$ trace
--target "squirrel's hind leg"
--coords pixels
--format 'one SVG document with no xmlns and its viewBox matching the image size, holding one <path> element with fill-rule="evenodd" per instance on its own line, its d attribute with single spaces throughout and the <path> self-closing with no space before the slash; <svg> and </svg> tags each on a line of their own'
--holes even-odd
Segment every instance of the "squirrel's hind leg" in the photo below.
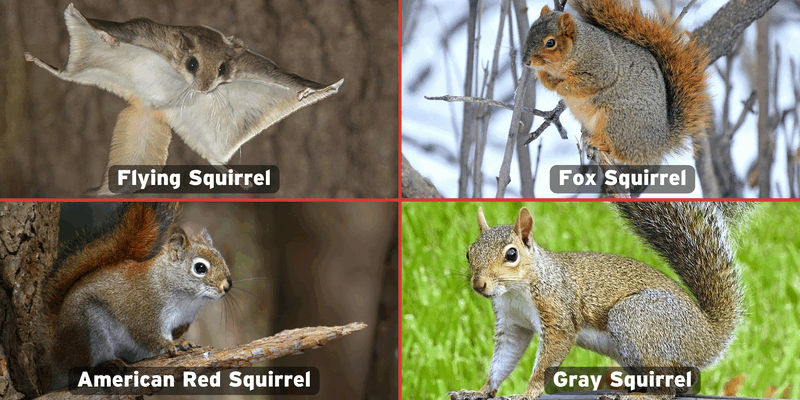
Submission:
<svg viewBox="0 0 800 400">
<path fill-rule="evenodd" d="M 712 343 L 706 343 L 711 334 L 711 328 L 706 316 L 688 295 L 682 297 L 671 290 L 663 289 L 646 289 L 620 301 L 609 310 L 607 327 L 616 350 L 615 360 L 630 373 L 648 375 L 650 368 L 659 367 L 660 374 L 681 375 L 686 373 L 687 368 L 704 368 L 716 357 L 716 351 Z M 670 397 L 674 397 L 675 392 L 685 392 L 689 387 L 660 389 L 647 388 L 648 394 L 657 395 L 665 391 Z"/>
<path fill-rule="evenodd" d="M 171 139 L 171 129 L 164 121 L 161 113 L 147 106 L 137 99 L 133 99 L 129 105 L 120 112 L 113 134 L 108 162 L 101 185 L 89 193 L 95 196 L 109 196 L 113 194 L 109 188 L 109 168 L 116 165 L 152 165 L 161 167 L 165 165 L 168 157 L 168 150 Z M 132 192 L 123 188 L 122 193 Z"/>
</svg>

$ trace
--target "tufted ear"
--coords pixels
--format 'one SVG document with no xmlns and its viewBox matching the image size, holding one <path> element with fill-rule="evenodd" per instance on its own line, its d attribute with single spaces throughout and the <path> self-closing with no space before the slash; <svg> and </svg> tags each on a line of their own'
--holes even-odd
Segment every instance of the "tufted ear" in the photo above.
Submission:
<svg viewBox="0 0 800 400">
<path fill-rule="evenodd" d="M 482 208 L 479 208 L 477 216 L 478 223 L 480 230 L 482 233 L 489 229 L 490 229 L 486 221 L 483 213 Z"/>
<path fill-rule="evenodd" d="M 185 53 L 188 52 L 196 47 L 195 40 L 188 35 L 182 31 L 179 31 L 177 39 L 178 39 L 178 48 Z"/>
<path fill-rule="evenodd" d="M 523 207 L 519 212 L 514 228 L 514 232 L 520 237 L 523 242 L 528 248 L 532 248 L 532 234 L 533 220 L 531 214 L 527 208 Z"/>
<path fill-rule="evenodd" d="M 558 25 L 561 31 L 562 35 L 569 38 L 573 40 L 577 37 L 575 23 L 572 17 L 569 13 L 565 13 L 558 17 Z"/>
<path fill-rule="evenodd" d="M 542 9 L 540 15 L 540 17 L 551 12 L 551 10 L 546 4 Z"/>
<path fill-rule="evenodd" d="M 239 39 L 229 35 L 226 39 L 230 44 L 226 50 L 226 55 L 232 58 L 236 57 L 243 53 L 247 49 L 243 42 Z"/>
<path fill-rule="evenodd" d="M 204 244 L 210 247 L 213 247 L 213 244 L 212 239 L 209 233 L 206 228 L 203 228 L 202 231 L 197 234 L 193 237 L 193 241 Z"/>
<path fill-rule="evenodd" d="M 190 243 L 188 238 L 184 230 L 180 226 L 176 226 L 171 229 L 169 243 L 168 242 L 169 249 L 169 253 L 173 261 L 178 260 L 183 258 L 184 251 L 189 247 Z"/>
</svg>

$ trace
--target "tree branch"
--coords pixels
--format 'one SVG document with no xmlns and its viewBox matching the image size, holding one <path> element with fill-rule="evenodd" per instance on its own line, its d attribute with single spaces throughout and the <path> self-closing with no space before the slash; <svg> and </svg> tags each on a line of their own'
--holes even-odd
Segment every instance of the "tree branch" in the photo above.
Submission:
<svg viewBox="0 0 800 400">
<path fill-rule="evenodd" d="M 724 6 L 707 22 L 693 32 L 693 36 L 697 38 L 700 44 L 707 48 L 710 56 L 709 64 L 713 63 L 720 57 L 730 52 L 740 37 L 743 31 L 755 21 L 765 15 L 768 10 L 776 4 L 778 0 L 731 0 Z"/>
<path fill-rule="evenodd" d="M 359 322 L 355 322 L 344 326 L 328 327 L 309 327 L 283 331 L 273 336 L 260 339 L 228 349 L 218 349 L 208 346 L 181 352 L 175 357 L 164 354 L 137 362 L 128 366 L 128 368 L 165 368 L 159 371 L 160 374 L 169 374 L 177 377 L 189 368 L 210 368 L 227 369 L 249 367 L 253 364 L 289 355 L 300 354 L 306 350 L 320 347 L 334 340 L 366 328 L 366 324 Z M 60 399 L 73 398 L 71 394 L 66 387 L 40 397 L 40 399 Z M 138 395 L 152 395 L 161 388 L 142 388 Z M 96 398 L 110 398 L 113 396 L 100 396 Z M 132 398 L 137 396 L 128 396 Z"/>
<path fill-rule="evenodd" d="M 506 147 L 499 175 L 497 179 L 498 186 L 496 198 L 504 198 L 506 188 L 510 181 L 510 175 L 511 161 L 513 156 L 516 140 L 520 127 L 520 119 L 522 112 L 522 97 L 523 99 L 527 88 L 527 83 L 531 74 L 531 69 L 525 68 L 516 89 L 515 98 L 515 106 L 513 110 Z"/>
</svg>

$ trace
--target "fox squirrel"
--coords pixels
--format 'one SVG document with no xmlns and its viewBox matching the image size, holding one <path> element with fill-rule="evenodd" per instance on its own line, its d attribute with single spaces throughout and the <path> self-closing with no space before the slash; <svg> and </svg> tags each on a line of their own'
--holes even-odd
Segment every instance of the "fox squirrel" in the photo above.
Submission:
<svg viewBox="0 0 800 400">
<path fill-rule="evenodd" d="M 728 229 L 731 224 L 740 220 L 750 203 L 642 202 L 618 202 L 614 204 L 633 231 L 661 255 L 689 289 L 689 294 L 666 275 L 639 261 L 615 255 L 586 252 L 553 253 L 542 248 L 532 238 L 533 219 L 527 208 L 521 208 L 515 224 L 489 227 L 480 208 L 477 217 L 481 235 L 470 247 L 467 256 L 472 273 L 471 284 L 476 292 L 491 300 L 496 319 L 495 328 L 496 343 L 487 383 L 478 391 L 465 390 L 448 393 L 455 400 L 494 398 L 499 386 L 514 369 L 535 334 L 541 335 L 535 364 L 526 393 L 512 397 L 534 399 L 541 395 L 547 381 L 555 372 L 550 367 L 559 367 L 575 344 L 615 359 L 622 367 L 639 374 L 647 374 L 646 367 L 679 368 L 705 368 L 719 358 L 731 340 L 741 313 L 741 285 L 734 264 Z M 676 395 L 676 387 L 655 389 L 663 399 Z"/>
<path fill-rule="evenodd" d="M 569 2 L 585 21 L 577 20 L 569 13 L 552 11 L 546 6 L 542 9 L 540 18 L 531 26 L 524 48 L 523 64 L 535 69 L 542 84 L 559 95 L 582 126 L 582 140 L 586 149 L 606 152 L 619 162 L 635 165 L 655 165 L 661 163 L 665 156 L 686 150 L 686 138 L 702 137 L 711 115 L 710 96 L 706 93 L 707 87 L 705 70 L 709 63 L 707 51 L 694 39 L 687 38 L 676 22 L 662 22 L 651 16 L 645 16 L 638 5 L 621 5 L 618 0 L 580 0 Z"/>
<path fill-rule="evenodd" d="M 70 367 L 92 367 L 107 363 L 118 366 L 167 352 L 172 355 L 197 345 L 177 338 L 187 331 L 201 305 L 223 298 L 232 286 L 229 269 L 219 251 L 213 246 L 210 235 L 204 230 L 190 240 L 184 231 L 175 222 L 179 209 L 177 203 L 124 203 L 107 223 L 88 234 L 87 238 L 61 250 L 53 270 L 43 280 L 43 340 L 51 369 L 51 389 L 66 386 Z"/>
</svg>

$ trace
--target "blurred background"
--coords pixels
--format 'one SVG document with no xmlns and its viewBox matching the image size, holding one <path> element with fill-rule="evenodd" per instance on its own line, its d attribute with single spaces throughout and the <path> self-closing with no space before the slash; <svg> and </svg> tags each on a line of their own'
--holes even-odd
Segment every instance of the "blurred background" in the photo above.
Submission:
<svg viewBox="0 0 800 400">
<path fill-rule="evenodd" d="M 204 227 L 208 229 L 214 243 L 228 263 L 234 283 L 232 291 L 222 300 L 203 307 L 185 337 L 199 344 L 227 348 L 272 335 L 284 330 L 310 326 L 338 326 L 358 321 L 367 323 L 367 328 L 300 355 L 283 357 L 269 362 L 269 366 L 313 366 L 319 368 L 322 381 L 320 393 L 312 398 L 397 399 L 398 244 L 397 203 L 194 203 L 184 203 L 180 220 L 190 237 Z M 108 217 L 119 203 L 63 203 L 59 231 L 59 243 L 69 242 L 80 231 Z"/>
<path fill-rule="evenodd" d="M 76 0 L 74 6 L 87 17 L 118 22 L 144 16 L 161 23 L 173 25 L 205 25 L 241 39 L 250 50 L 270 58 L 284 70 L 326 85 L 345 78 L 338 94 L 296 112 L 244 144 L 229 164 L 279 165 L 282 185 L 276 197 L 363 197 L 381 198 L 397 196 L 398 40 L 397 1 L 366 0 L 282 0 L 134 1 Z M 99 184 L 107 163 L 113 127 L 126 101 L 99 88 L 65 82 L 23 59 L 25 50 L 59 68 L 67 64 L 69 42 L 62 12 L 71 1 L 10 0 L 0 2 L 0 100 L 4 110 L 0 115 L 0 197 L 78 197 Z M 173 134 L 167 164 L 208 164 Z"/>
</svg>

